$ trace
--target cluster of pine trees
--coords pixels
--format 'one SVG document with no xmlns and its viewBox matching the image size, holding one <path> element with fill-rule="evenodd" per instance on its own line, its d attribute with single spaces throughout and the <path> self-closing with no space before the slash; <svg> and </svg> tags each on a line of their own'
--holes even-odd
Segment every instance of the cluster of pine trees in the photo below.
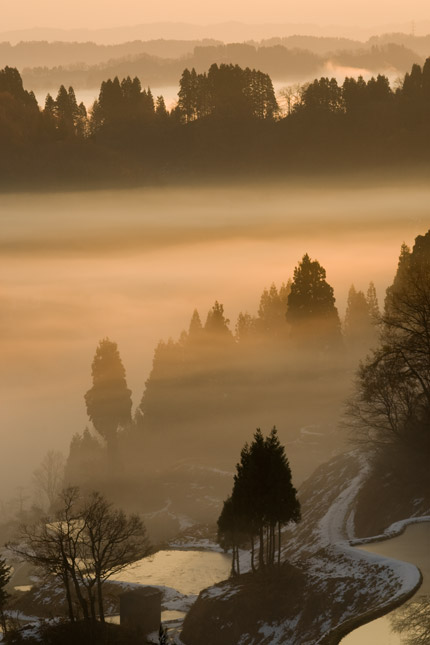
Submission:
<svg viewBox="0 0 430 645">
<path fill-rule="evenodd" d="M 277 565 L 281 563 L 281 527 L 292 521 L 297 522 L 300 518 L 300 505 L 296 495 L 296 491 L 292 484 L 291 472 L 284 448 L 279 440 L 275 426 L 268 436 L 264 437 L 258 428 L 251 444 L 245 444 L 241 452 L 240 461 L 237 465 L 232 493 L 224 503 L 218 522 L 218 540 L 225 550 L 232 548 L 233 553 L 232 566 L 232 574 L 240 574 L 239 547 L 249 541 L 251 545 L 251 563 L 252 571 L 256 571 L 254 538 L 258 536 L 259 543 L 258 554 L 258 565 L 260 569 L 274 565 L 277 551 Z"/>
<path fill-rule="evenodd" d="M 162 96 L 154 98 L 149 88 L 143 89 L 138 78 L 110 79 L 102 83 L 98 99 L 88 111 L 82 103 L 78 105 L 73 88 L 61 86 L 55 99 L 48 94 L 42 111 L 38 106 L 33 93 L 25 91 L 18 70 L 7 67 L 0 71 L 0 164 L 4 186 L 28 180 L 29 176 L 54 182 L 99 179 L 145 181 L 187 174 L 215 173 L 225 175 L 255 172 L 260 175 L 282 173 L 295 168 L 307 169 L 318 164 L 342 163 L 354 166 L 370 162 L 399 163 L 406 160 L 428 161 L 428 147 L 425 143 L 430 133 L 430 58 L 422 67 L 415 64 L 396 89 L 391 88 L 388 79 L 381 75 L 369 80 L 346 78 L 341 87 L 334 78 L 322 78 L 300 88 L 288 98 L 289 112 L 285 118 L 281 116 L 270 77 L 260 71 L 224 64 L 210 66 L 208 73 L 199 74 L 193 69 L 184 71 L 179 82 L 178 104 L 168 111 Z"/>
<path fill-rule="evenodd" d="M 92 365 L 92 386 L 85 396 L 88 415 L 97 433 L 86 431 L 73 437 L 66 469 L 66 482 L 95 487 L 111 494 L 144 495 L 142 476 L 151 468 L 165 467 L 180 460 L 211 455 L 212 463 L 223 463 L 222 458 L 242 446 L 250 427 L 277 423 L 289 441 L 290 458 L 312 411 L 321 431 L 325 407 L 328 403 L 330 423 L 343 406 L 358 359 L 364 359 L 358 372 L 356 393 L 350 398 L 349 417 L 354 439 L 365 443 L 372 453 L 381 448 L 383 454 L 408 455 L 417 464 L 417 455 L 426 466 L 429 447 L 429 308 L 430 232 L 417 238 L 414 248 L 402 247 L 398 270 L 392 286 L 387 291 L 384 308 L 380 314 L 373 283 L 365 294 L 351 286 L 344 323 L 340 323 L 333 292 L 321 264 L 305 255 L 296 268 L 293 279 L 278 289 L 273 285 L 262 293 L 258 315 L 240 313 L 234 334 L 221 304 L 216 301 L 203 324 L 195 311 L 188 331 L 182 333 L 179 340 L 159 344 L 141 402 L 132 415 L 132 399 L 117 345 L 108 339 L 101 340 Z M 281 525 L 299 516 L 294 495 L 284 499 L 276 496 L 278 478 L 287 483 L 279 488 L 292 491 L 288 464 L 275 431 L 266 439 L 258 432 L 253 443 L 242 450 L 233 489 L 220 518 L 219 539 L 227 547 L 234 547 L 236 571 L 239 545 L 250 544 L 254 554 L 254 538 L 258 536 L 260 566 L 274 564 Z M 329 442 L 329 433 L 320 436 L 325 448 Z M 310 443 L 305 462 L 312 461 Z M 340 435 L 336 435 L 336 446 L 339 451 Z M 121 470 L 121 458 L 128 470 Z"/>
<path fill-rule="evenodd" d="M 197 74 L 194 67 L 191 71 L 185 68 L 180 80 L 178 108 L 181 115 L 187 122 L 208 117 L 228 119 L 256 118 L 261 119 L 273 119 L 279 109 L 275 96 L 272 82 L 268 74 L 247 68 L 242 70 L 238 65 L 212 64 L 207 74 Z"/>
<path fill-rule="evenodd" d="M 349 293 L 345 321 L 341 324 L 332 287 L 327 281 L 324 268 L 306 254 L 295 269 L 293 278 L 278 288 L 273 284 L 262 292 L 256 316 L 241 311 L 233 333 L 222 304 L 216 301 L 203 322 L 197 311 L 193 312 L 188 330 L 182 332 L 178 340 L 161 341 L 155 350 L 152 370 L 146 383 L 142 399 L 132 417 L 132 399 L 117 346 L 107 339 L 101 341 L 95 356 L 92 369 L 93 387 L 85 394 L 88 416 L 107 448 L 106 458 L 102 455 L 98 441 L 88 430 L 72 439 L 67 467 L 68 481 L 82 481 L 90 472 L 102 478 L 106 460 L 112 474 L 115 469 L 114 463 L 121 451 L 129 453 L 128 464 L 138 452 L 133 442 L 142 442 L 143 450 L 153 441 L 168 439 L 170 448 L 175 456 L 207 454 L 208 446 L 217 454 L 225 448 L 225 433 L 231 433 L 232 449 L 238 444 L 251 423 L 280 423 L 295 426 L 294 413 L 302 409 L 304 399 L 310 398 L 317 417 L 321 419 L 324 405 L 333 406 L 332 399 L 339 396 L 339 376 L 345 382 L 344 374 L 376 341 L 379 312 L 375 289 L 372 283 L 366 295 L 352 286 Z M 306 424 L 302 412 L 297 423 Z"/>
</svg>

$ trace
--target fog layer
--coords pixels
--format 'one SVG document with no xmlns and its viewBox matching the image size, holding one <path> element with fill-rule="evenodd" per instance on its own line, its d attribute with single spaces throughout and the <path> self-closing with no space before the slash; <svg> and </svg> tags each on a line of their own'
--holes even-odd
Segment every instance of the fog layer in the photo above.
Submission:
<svg viewBox="0 0 430 645">
<path fill-rule="evenodd" d="M 347 292 L 351 283 L 361 290 L 373 279 L 380 299 L 394 275 L 401 241 L 412 242 L 415 236 L 427 227 L 430 190 L 422 185 L 392 188 L 307 185 L 293 187 L 164 189 L 88 193 L 4 195 L 0 205 L 0 245 L 1 255 L 0 316 L 1 388 L 0 422 L 2 437 L 0 484 L 3 494 L 11 494 L 18 484 L 27 483 L 32 470 L 49 447 L 66 451 L 72 434 L 81 431 L 87 422 L 83 397 L 90 384 L 90 366 L 98 340 L 107 336 L 118 343 L 135 405 L 139 403 L 151 366 L 154 349 L 160 338 L 176 337 L 187 326 L 195 307 L 204 315 L 216 300 L 222 302 L 232 328 L 240 310 L 255 313 L 262 290 L 273 282 L 287 282 L 305 252 L 325 266 L 328 281 L 334 288 L 340 313 L 344 311 Z"/>
</svg>

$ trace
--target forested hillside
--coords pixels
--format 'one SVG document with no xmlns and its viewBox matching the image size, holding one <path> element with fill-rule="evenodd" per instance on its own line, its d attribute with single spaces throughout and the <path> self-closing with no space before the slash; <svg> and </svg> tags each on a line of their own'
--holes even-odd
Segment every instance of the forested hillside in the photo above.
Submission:
<svg viewBox="0 0 430 645">
<path fill-rule="evenodd" d="M 155 98 L 149 88 L 143 89 L 138 78 L 109 79 L 101 84 L 99 97 L 90 110 L 76 101 L 74 88 L 61 85 L 55 98 L 48 94 L 43 109 L 39 108 L 33 93 L 25 90 L 19 72 L 9 66 L 0 72 L 0 164 L 3 187 L 25 185 L 31 182 L 120 182 L 144 183 L 177 178 L 239 177 L 249 173 L 262 177 L 285 176 L 292 172 L 334 168 L 369 169 L 369 165 L 417 165 L 429 162 L 430 112 L 430 58 L 421 66 L 415 63 L 396 88 L 392 88 L 387 77 L 380 75 L 367 81 L 362 78 L 346 78 L 341 85 L 333 78 L 324 77 L 285 92 L 287 116 L 281 114 L 270 76 L 259 71 L 234 65 L 214 64 L 203 74 L 185 68 L 179 81 L 178 104 L 168 111 L 162 96 Z"/>
</svg>

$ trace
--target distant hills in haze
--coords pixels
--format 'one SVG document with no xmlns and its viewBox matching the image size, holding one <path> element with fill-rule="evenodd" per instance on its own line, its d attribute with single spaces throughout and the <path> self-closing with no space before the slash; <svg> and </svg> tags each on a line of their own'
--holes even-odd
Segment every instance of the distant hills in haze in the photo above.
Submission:
<svg viewBox="0 0 430 645">
<path fill-rule="evenodd" d="M 333 25 L 321 26 L 310 23 L 305 24 L 291 23 L 281 24 L 277 23 L 255 24 L 248 24 L 240 22 L 228 22 L 205 25 L 171 22 L 163 22 L 99 29 L 68 29 L 39 28 L 4 31 L 0 32 L 0 40 L 15 43 L 22 41 L 39 40 L 73 42 L 92 41 L 99 44 L 112 44 L 135 40 L 154 40 L 158 39 L 179 40 L 190 40 L 213 39 L 225 42 L 255 40 L 299 34 L 307 34 L 313 36 L 340 37 L 340 36 L 363 41 L 374 35 L 392 32 L 426 34 L 430 32 L 430 20 L 413 23 L 375 25 L 367 27 L 352 25 Z"/>
<path fill-rule="evenodd" d="M 138 40 L 112 45 L 102 45 L 92 42 L 55 42 L 39 41 L 21 42 L 13 45 L 8 42 L 0 42 L 0 68 L 6 66 L 19 68 L 26 86 L 34 91 L 55 90 L 61 85 L 72 86 L 76 89 L 90 89 L 98 87 L 104 79 L 116 77 L 138 76 L 144 86 L 160 87 L 177 84 L 184 68 L 195 68 L 198 73 L 208 69 L 212 63 L 231 63 L 260 70 L 270 75 L 274 81 L 287 84 L 306 81 L 320 75 L 349 75 L 387 73 L 392 77 L 406 73 L 414 62 L 422 63 L 430 53 L 430 35 L 421 37 L 402 34 L 388 34 L 380 36 L 373 36 L 365 42 L 345 38 L 306 36 L 275 37 L 258 42 L 253 41 L 225 44 L 218 40 L 175 40 L 161 39 L 144 41 Z"/>
</svg>

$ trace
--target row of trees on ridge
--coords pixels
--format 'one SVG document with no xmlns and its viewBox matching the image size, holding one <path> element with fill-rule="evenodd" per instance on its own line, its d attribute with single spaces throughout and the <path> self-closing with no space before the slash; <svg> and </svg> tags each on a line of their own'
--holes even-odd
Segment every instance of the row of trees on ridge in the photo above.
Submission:
<svg viewBox="0 0 430 645">
<path fill-rule="evenodd" d="M 428 151 L 424 144 L 429 129 L 430 83 L 430 58 L 422 67 L 416 63 L 394 90 L 383 74 L 369 80 L 348 78 L 340 86 L 334 78 L 323 77 L 287 93 L 288 115 L 281 115 L 270 77 L 261 71 L 232 65 L 211 65 L 207 74 L 185 69 L 180 79 L 177 104 L 168 110 L 162 95 L 155 98 L 149 88 L 143 89 L 138 77 L 113 78 L 102 82 L 98 98 L 88 111 L 82 103 L 78 104 L 73 87 L 61 86 L 56 97 L 48 96 L 41 111 L 33 93 L 25 90 L 17 69 L 7 67 L 0 71 L 0 159 L 3 182 L 17 182 L 29 173 L 34 178 L 44 172 L 54 180 L 72 181 L 77 177 L 146 182 L 190 172 L 195 176 L 204 173 L 237 174 L 251 169 L 258 175 L 284 173 L 287 169 L 333 163 L 368 164 L 370 159 L 399 163 L 409 155 L 412 160 L 425 160 Z"/>
</svg>

